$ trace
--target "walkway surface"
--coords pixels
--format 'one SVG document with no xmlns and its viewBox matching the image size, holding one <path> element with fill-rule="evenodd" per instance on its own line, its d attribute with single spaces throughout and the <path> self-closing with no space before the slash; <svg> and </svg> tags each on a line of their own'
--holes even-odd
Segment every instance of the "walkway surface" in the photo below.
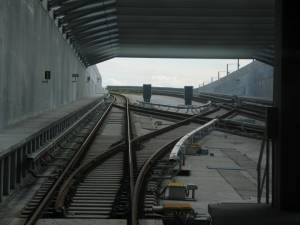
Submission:
<svg viewBox="0 0 300 225">
<path fill-rule="evenodd" d="M 60 107 L 54 110 L 49 111 L 45 112 L 33 117 L 26 119 L 11 126 L 5 129 L 0 131 L 0 156 L 8 152 L 13 148 L 17 148 L 18 146 L 23 144 L 31 138 L 35 134 L 43 129 L 60 120 L 65 118 L 72 113 L 90 104 L 100 97 L 92 97 L 90 98 L 85 98 L 69 104 Z"/>
<path fill-rule="evenodd" d="M 228 202 L 251 203 L 256 203 L 256 168 L 261 142 L 260 140 L 237 136 L 218 131 L 213 131 L 201 140 L 198 143 L 201 148 L 208 150 L 208 154 L 198 154 L 196 147 L 194 154 L 186 155 L 186 164 L 185 169 L 190 170 L 190 175 L 186 176 L 178 176 L 174 178 L 186 184 L 194 184 L 198 186 L 196 193 L 196 201 L 188 201 L 196 212 L 202 214 L 208 214 L 208 205 L 212 203 Z M 163 202 L 170 202 L 169 200 L 163 200 Z M 182 202 L 173 200 L 171 202 Z"/>
</svg>

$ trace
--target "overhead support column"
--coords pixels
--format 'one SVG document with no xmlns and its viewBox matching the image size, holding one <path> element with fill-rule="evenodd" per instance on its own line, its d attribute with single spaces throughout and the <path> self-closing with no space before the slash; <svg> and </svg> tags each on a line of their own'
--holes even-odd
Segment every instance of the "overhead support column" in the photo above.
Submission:
<svg viewBox="0 0 300 225">
<path fill-rule="evenodd" d="M 299 139 L 300 119 L 299 101 L 300 93 L 300 84 L 299 73 L 300 57 L 299 53 L 300 49 L 299 35 L 296 34 L 295 29 L 298 25 L 297 15 L 298 9 L 295 2 L 282 0 L 277 0 L 276 11 L 277 20 L 276 47 L 276 56 L 274 82 L 274 103 L 279 108 L 276 116 L 278 125 L 277 137 L 274 141 L 273 158 L 273 206 L 283 210 L 296 211 L 300 212 L 300 175 L 299 158 L 298 156 L 300 143 Z"/>
<path fill-rule="evenodd" d="M 143 84 L 143 96 L 144 102 L 148 102 L 149 103 L 151 99 L 152 93 L 151 84 Z"/>
</svg>

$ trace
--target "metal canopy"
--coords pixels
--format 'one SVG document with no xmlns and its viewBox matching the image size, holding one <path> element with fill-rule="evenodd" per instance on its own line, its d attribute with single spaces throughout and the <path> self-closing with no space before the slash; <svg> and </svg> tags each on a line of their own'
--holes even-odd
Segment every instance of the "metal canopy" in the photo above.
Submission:
<svg viewBox="0 0 300 225">
<path fill-rule="evenodd" d="M 79 56 L 86 66 L 94 64 L 115 57 L 144 57 L 193 58 L 254 58 L 273 65 L 274 55 L 274 48 L 275 0 L 269 0 L 148 0 L 48 0 L 48 9 L 53 15 L 59 26 L 76 50 Z"/>
</svg>

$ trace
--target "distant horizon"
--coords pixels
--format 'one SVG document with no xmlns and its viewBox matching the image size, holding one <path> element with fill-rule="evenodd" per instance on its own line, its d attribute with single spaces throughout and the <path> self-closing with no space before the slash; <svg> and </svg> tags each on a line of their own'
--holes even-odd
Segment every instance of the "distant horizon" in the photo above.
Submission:
<svg viewBox="0 0 300 225">
<path fill-rule="evenodd" d="M 141 86 L 146 83 L 156 87 L 165 87 L 182 88 L 185 86 L 194 86 L 195 89 L 203 85 L 203 81 L 206 84 L 210 83 L 212 79 L 216 80 L 218 76 L 218 72 L 220 72 L 220 78 L 226 76 L 226 65 L 229 64 L 229 72 L 237 71 L 237 59 L 184 59 L 138 58 L 115 58 L 98 64 L 96 64 L 102 77 L 102 86 L 105 87 L 109 85 L 116 86 Z M 240 68 L 252 62 L 252 59 L 240 59 Z"/>
</svg>

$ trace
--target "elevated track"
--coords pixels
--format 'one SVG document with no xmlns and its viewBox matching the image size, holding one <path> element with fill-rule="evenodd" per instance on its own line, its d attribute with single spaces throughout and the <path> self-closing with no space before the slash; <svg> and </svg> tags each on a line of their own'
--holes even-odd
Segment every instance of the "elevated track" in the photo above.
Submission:
<svg viewBox="0 0 300 225">
<path fill-rule="evenodd" d="M 122 219 L 127 220 L 129 224 L 138 224 L 139 218 L 154 218 L 158 217 L 150 210 L 159 204 L 159 195 L 151 192 L 141 191 L 141 186 L 145 187 L 145 177 L 154 166 L 159 164 L 159 168 L 169 167 L 164 157 L 180 138 L 198 127 L 209 122 L 214 118 L 219 118 L 217 129 L 247 135 L 252 137 L 261 138 L 264 132 L 263 127 L 254 126 L 230 122 L 225 120 L 238 110 L 225 103 L 209 105 L 207 109 L 199 114 L 191 115 L 141 107 L 131 104 L 126 96 L 119 94 L 113 94 L 106 102 L 95 116 L 90 119 L 87 124 L 72 132 L 77 134 L 69 138 L 63 146 L 64 151 L 59 151 L 55 154 L 52 153 L 52 160 L 47 163 L 57 165 L 24 209 L 21 216 L 26 219 L 24 225 L 33 225 L 41 218 L 107 219 Z M 133 128 L 131 114 L 138 113 L 157 116 L 167 119 L 173 118 L 176 123 L 141 136 L 138 136 Z M 263 118 L 263 116 L 259 111 L 242 109 L 251 116 Z M 159 183 L 147 181 L 147 185 L 155 189 Z M 43 155 L 50 154 L 45 149 Z"/>
</svg>

